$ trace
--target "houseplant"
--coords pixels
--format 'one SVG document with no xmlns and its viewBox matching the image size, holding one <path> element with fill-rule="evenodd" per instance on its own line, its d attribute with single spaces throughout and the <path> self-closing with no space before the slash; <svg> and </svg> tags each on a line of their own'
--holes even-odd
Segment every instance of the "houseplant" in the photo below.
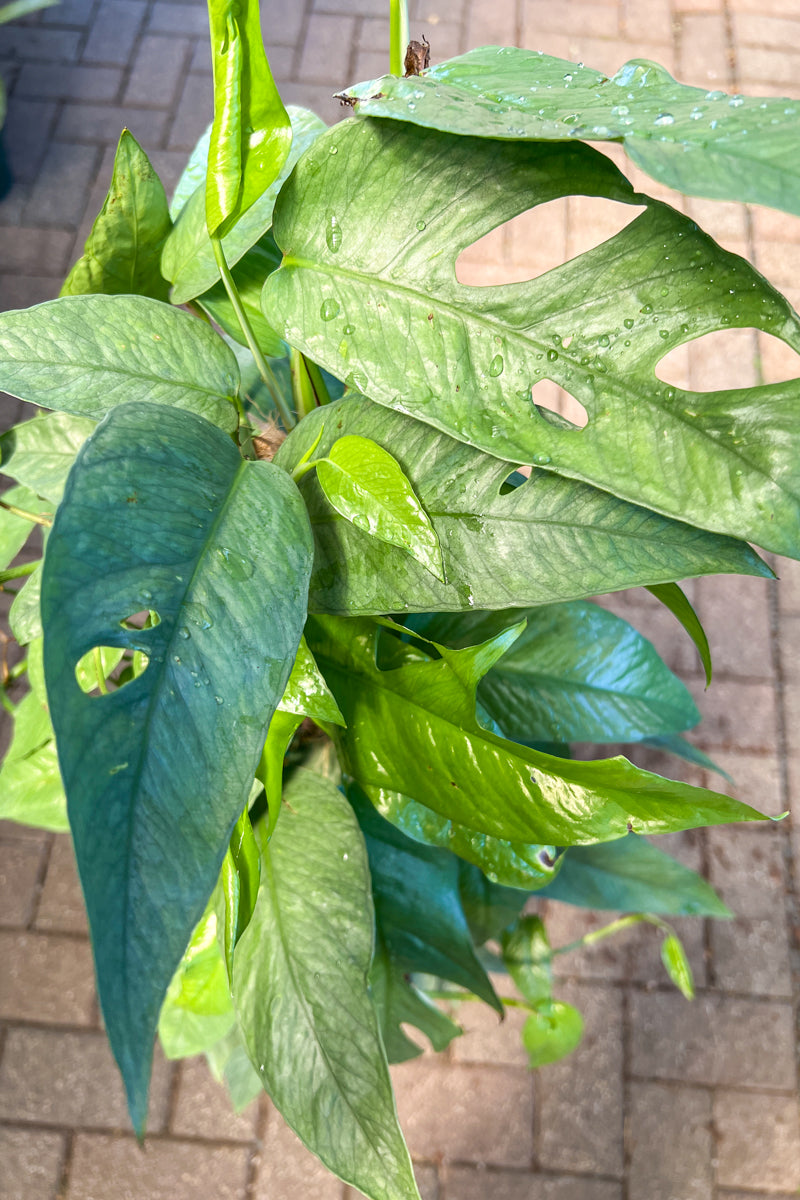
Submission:
<svg viewBox="0 0 800 1200">
<path fill-rule="evenodd" d="M 526 1039 L 534 1063 L 567 1049 L 580 1033 L 575 1013 L 551 998 L 550 952 L 540 923 L 519 914 L 528 894 L 546 886 L 576 898 L 587 869 L 603 861 L 620 909 L 719 912 L 707 888 L 636 836 L 758 815 L 732 799 L 651 776 L 619 758 L 591 764 L 569 759 L 568 742 L 672 738 L 697 718 L 687 694 L 639 638 L 586 603 L 590 594 L 645 583 L 679 614 L 705 652 L 702 633 L 674 581 L 719 570 L 770 573 L 742 539 L 796 555 L 794 384 L 700 397 L 655 383 L 656 361 L 687 338 L 727 325 L 757 326 L 797 345 L 797 317 L 763 279 L 669 208 L 641 197 L 580 138 L 621 138 L 648 168 L 698 188 L 791 206 L 792 130 L 785 102 L 753 102 L 681 88 L 653 66 L 632 63 L 613 78 L 523 52 L 483 50 L 408 80 L 373 80 L 350 93 L 356 118 L 328 131 L 308 112 L 284 113 L 264 60 L 255 8 L 211 7 L 218 114 L 168 209 L 160 184 L 130 135 L 122 135 L 110 196 L 60 300 L 0 319 L 0 386 L 56 411 L 5 435 L 2 466 L 29 491 L 5 499 L 10 547 L 40 521 L 48 532 L 45 562 L 20 591 L 11 620 L 27 650 L 31 692 L 15 712 L 16 734 L 1 780 L 5 816 L 63 822 L 51 717 L 93 934 L 105 1023 L 125 1079 L 135 1126 L 142 1131 L 155 1024 L 172 1054 L 204 1049 L 245 1095 L 254 1077 L 329 1166 L 371 1196 L 415 1195 L 393 1109 L 384 1060 L 414 1053 L 400 1025 L 411 1020 L 440 1046 L 458 1031 L 418 985 L 434 975 L 499 1005 L 476 948 L 488 943 L 510 968 L 530 1010 Z M 646 213 L 608 244 L 533 283 L 488 291 L 455 285 L 452 266 L 461 248 L 525 207 L 577 191 L 645 205 Z M 638 710 L 624 684 L 596 711 L 563 702 L 578 680 L 589 693 L 597 645 L 645 681 Z M 584 431 L 533 405 L 531 386 L 543 376 L 565 384 L 590 415 Z M 245 409 L 248 395 L 291 430 L 271 464 Z M 668 932 L 664 958 L 689 992 L 680 950 Z M 771 169 L 745 175 L 748 194 L 734 167 L 759 152 Z M 562 686 L 541 697 L 555 655 Z M 205 313 L 244 349 L 236 352 L 198 314 Z"/>
</svg>

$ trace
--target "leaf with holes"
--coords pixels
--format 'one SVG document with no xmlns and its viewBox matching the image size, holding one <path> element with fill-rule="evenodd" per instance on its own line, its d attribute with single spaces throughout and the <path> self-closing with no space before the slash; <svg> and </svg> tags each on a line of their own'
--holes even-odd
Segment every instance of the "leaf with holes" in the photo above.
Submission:
<svg viewBox="0 0 800 1200">
<path fill-rule="evenodd" d="M 235 355 L 211 329 L 187 313 L 146 297 L 93 295 L 64 298 L 0 314 L 0 388 L 27 402 L 98 420 L 117 405 L 128 402 L 149 402 L 193 411 L 228 432 L 236 428 L 237 416 L 233 402 L 240 381 Z"/>
<path fill-rule="evenodd" d="M 723 327 L 757 327 L 800 349 L 800 318 L 746 261 L 722 249 L 677 211 L 635 193 L 609 160 L 586 145 L 465 138 L 395 122 L 363 120 L 342 123 L 315 141 L 283 189 L 275 210 L 274 235 L 285 256 L 282 267 L 267 279 L 261 303 L 268 321 L 288 341 L 383 405 L 395 407 L 494 455 L 581 479 L 629 500 L 700 526 L 757 542 L 770 550 L 800 557 L 800 381 L 700 394 L 660 384 L 654 373 L 659 360 L 674 347 Z M 626 204 L 646 204 L 646 211 L 611 240 L 530 282 L 481 288 L 457 284 L 453 265 L 462 250 L 494 228 L 531 207 L 573 193 L 600 196 Z M 531 403 L 531 387 L 546 378 L 570 391 L 589 414 L 583 430 L 550 420 Z"/>
<path fill-rule="evenodd" d="M 466 445 L 407 416 L 354 396 L 309 414 L 279 449 L 275 461 L 291 472 L 323 433 L 314 455 L 326 455 L 337 437 L 347 434 L 369 437 L 395 457 L 436 530 L 442 551 L 447 583 L 443 584 L 401 549 L 379 542 L 340 516 L 327 500 L 312 472 L 300 481 L 314 531 L 315 555 L 310 594 L 312 611 L 346 614 L 373 614 L 404 611 L 448 611 L 471 608 L 496 609 L 574 599 L 642 584 L 721 572 L 772 575 L 771 571 L 746 545 L 655 514 L 586 485 L 538 470 L 517 488 L 505 486 L 512 464 Z"/>
<path fill-rule="evenodd" d="M 286 474 L 270 463 L 242 461 L 230 438 L 195 415 L 159 406 L 129 403 L 112 411 L 79 452 L 48 540 L 42 588 L 47 691 L 94 946 L 100 998 L 109 1038 L 124 1078 L 135 1128 L 143 1129 L 154 1032 L 163 996 L 215 883 L 234 823 L 245 806 L 271 717 L 282 696 L 302 632 L 311 552 L 307 517 L 297 490 Z M 147 654 L 150 663 L 140 676 L 107 696 L 85 696 L 75 679 L 75 666 L 85 653 L 100 644 Z M 158 614 L 152 627 L 139 629 L 125 618 L 146 608 Z"/>
<path fill-rule="evenodd" d="M 797 101 L 784 98 L 733 95 L 680 84 L 662 67 L 645 59 L 628 61 L 610 78 L 596 69 L 518 47 L 485 46 L 434 66 L 422 76 L 407 79 L 388 76 L 356 85 L 344 93 L 357 100 L 356 111 L 361 115 L 390 118 L 452 133 L 498 139 L 561 141 L 576 139 L 621 142 L 633 162 L 662 183 L 687 194 L 773 206 L 800 215 L 800 140 Z"/>
<path fill-rule="evenodd" d="M 147 157 L 129 130 L 124 129 L 116 153 L 110 189 L 85 245 L 83 255 L 73 267 L 61 289 L 60 296 L 91 294 L 136 294 L 164 301 L 168 299 L 169 285 L 160 272 L 161 251 L 171 225 L 164 188 Z"/>
<path fill-rule="evenodd" d="M 366 980 L 372 956 L 374 912 L 370 894 L 370 876 L 363 838 L 351 806 L 333 783 L 300 769 L 285 788 L 285 810 L 270 841 L 262 840 L 262 881 L 254 915 L 237 948 L 234 966 L 234 1000 L 248 1051 L 276 1107 L 299 1136 L 329 1168 L 372 1200 L 419 1200 L 409 1157 L 397 1121 L 386 1059 Z"/>
</svg>

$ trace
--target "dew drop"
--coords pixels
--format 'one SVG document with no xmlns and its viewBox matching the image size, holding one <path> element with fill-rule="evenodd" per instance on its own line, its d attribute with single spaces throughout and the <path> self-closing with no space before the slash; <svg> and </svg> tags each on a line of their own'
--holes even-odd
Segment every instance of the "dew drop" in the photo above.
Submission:
<svg viewBox="0 0 800 1200">
<path fill-rule="evenodd" d="M 178 634 L 183 640 L 188 640 L 191 636 L 189 629 L 185 626 L 181 626 L 178 630 Z"/>
<path fill-rule="evenodd" d="M 320 309 L 320 316 L 322 320 L 327 322 L 333 320 L 338 314 L 340 310 L 339 302 L 335 298 L 328 297 L 323 302 Z"/>
<path fill-rule="evenodd" d="M 221 706 L 225 703 L 224 702 L 223 698 L 218 695 L 215 695 L 215 701 L 217 705 Z"/>
<path fill-rule="evenodd" d="M 662 339 L 666 339 L 670 336 L 668 330 L 659 330 L 659 335 Z"/>
<path fill-rule="evenodd" d="M 342 231 L 336 215 L 330 217 L 325 233 L 327 247 L 333 253 L 338 252 L 342 241 Z"/>
<path fill-rule="evenodd" d="M 175 664 L 180 665 L 181 663 L 181 659 L 179 655 L 176 654 L 172 656 L 172 660 Z"/>
<path fill-rule="evenodd" d="M 651 314 L 653 311 L 652 305 L 646 304 L 640 309 L 641 314 L 647 315 Z"/>
<path fill-rule="evenodd" d="M 657 126 L 668 126 L 673 124 L 675 119 L 671 113 L 665 112 L 661 113 L 655 118 L 654 123 Z"/>
<path fill-rule="evenodd" d="M 635 323 L 634 319 L 630 318 L 626 318 L 623 323 L 626 329 L 632 329 Z"/>
<path fill-rule="evenodd" d="M 186 612 L 189 622 L 202 630 L 210 629 L 214 622 L 203 605 L 195 602 L 192 602 L 186 605 Z"/>
<path fill-rule="evenodd" d="M 344 328 L 344 333 L 347 335 L 352 335 L 355 331 L 356 327 L 352 324 L 347 324 Z"/>
<path fill-rule="evenodd" d="M 355 390 L 363 392 L 367 388 L 368 382 L 367 377 L 361 372 L 355 371 L 348 374 L 345 380 L 346 386 Z"/>
<path fill-rule="evenodd" d="M 216 554 L 227 574 L 235 581 L 241 582 L 252 576 L 254 568 L 253 564 L 249 559 L 237 552 L 227 547 L 217 547 Z"/>
<path fill-rule="evenodd" d="M 420 219 L 416 222 L 416 226 L 417 230 L 421 232 L 425 230 L 426 226 L 426 222 Z"/>
<path fill-rule="evenodd" d="M 549 349 L 547 352 L 547 357 L 548 361 L 553 362 L 557 361 L 559 356 L 557 351 L 553 349 Z"/>
<path fill-rule="evenodd" d="M 610 339 L 607 334 L 603 334 L 598 339 L 598 343 L 600 347 L 607 348 L 610 344 Z"/>
<path fill-rule="evenodd" d="M 498 377 L 503 373 L 504 367 L 504 361 L 502 355 L 496 354 L 492 359 L 489 368 L 489 375 L 493 377 Z"/>
<path fill-rule="evenodd" d="M 737 94 L 731 97 L 728 102 L 729 107 L 733 108 L 737 108 L 743 105 L 744 101 L 743 97 Z"/>
<path fill-rule="evenodd" d="M 691 111 L 689 115 L 691 120 L 698 120 L 702 118 L 704 114 L 704 110 L 698 107 L 694 107 Z"/>
<path fill-rule="evenodd" d="M 536 453 L 532 459 L 533 463 L 537 465 L 548 465 L 551 461 L 551 456 L 543 453 Z"/>
</svg>

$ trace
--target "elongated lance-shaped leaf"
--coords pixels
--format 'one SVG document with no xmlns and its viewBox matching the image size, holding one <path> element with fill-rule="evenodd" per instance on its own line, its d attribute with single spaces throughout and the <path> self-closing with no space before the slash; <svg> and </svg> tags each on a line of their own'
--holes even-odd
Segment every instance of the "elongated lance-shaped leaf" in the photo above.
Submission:
<svg viewBox="0 0 800 1200">
<path fill-rule="evenodd" d="M 0 436 L 0 473 L 8 475 L 56 505 L 60 502 L 65 482 L 77 451 L 95 427 L 95 421 L 65 413 L 44 413 L 11 428 Z"/>
<path fill-rule="evenodd" d="M 262 837 L 262 880 L 253 919 L 238 944 L 234 964 L 234 997 L 241 1029 L 252 1061 L 274 1104 L 303 1141 L 329 1168 L 372 1200 L 419 1200 L 408 1155 L 397 1121 L 385 1054 L 367 986 L 367 976 L 372 955 L 374 915 L 366 850 L 353 810 L 333 783 L 302 769 L 294 774 L 285 789 L 286 809 L 269 843 Z"/>
<path fill-rule="evenodd" d="M 373 539 L 340 516 L 328 502 L 312 472 L 299 483 L 309 510 L 316 542 L 309 604 L 314 611 L 347 614 L 504 608 L 586 597 L 640 584 L 721 572 L 771 575 L 771 571 L 745 544 L 676 522 L 581 483 L 535 469 L 530 480 L 514 490 L 503 485 L 513 466 L 432 429 L 423 423 L 357 396 L 308 414 L 279 449 L 275 461 L 291 472 L 325 426 L 315 455 L 325 455 L 335 439 L 345 433 L 370 437 L 390 452 L 405 472 L 439 536 L 447 581 L 445 585 L 399 549 Z"/>
<path fill-rule="evenodd" d="M 174 285 L 171 296 L 173 303 L 181 304 L 207 291 L 221 278 L 205 223 L 205 187 L 201 184 L 187 199 L 165 244 L 162 256 L 162 272 Z M 255 201 L 252 206 L 221 240 L 227 264 L 232 266 L 267 233 L 272 224 L 274 203 L 282 185 L 303 152 L 326 127 L 323 121 L 309 110 L 290 107 L 289 112 L 292 124 L 292 144 L 288 157 L 278 178 Z"/>
<path fill-rule="evenodd" d="M 653 585 L 648 588 L 655 598 L 665 605 L 682 625 L 693 641 L 701 659 L 705 673 L 706 687 L 710 685 L 712 677 L 712 663 L 709 643 L 701 622 L 688 599 L 676 583 L 662 585 Z"/>
<path fill-rule="evenodd" d="M 79 453 L 47 544 L 42 591 L 47 691 L 94 947 L 99 993 L 108 1035 L 124 1079 L 135 1129 L 143 1130 L 154 1032 L 164 993 L 216 881 L 234 823 L 245 807 L 269 722 L 285 688 L 303 628 L 311 553 L 307 516 L 293 482 L 274 464 L 242 461 L 230 438 L 200 418 L 160 406 L 126 403 L 110 413 Z M 143 651 L 150 663 L 138 678 L 106 696 L 85 696 L 75 678 L 75 664 L 97 644 Z M 143 608 L 158 614 L 154 626 L 138 630 L 122 623 Z"/>
<path fill-rule="evenodd" d="M 61 290 L 61 296 L 89 294 L 132 294 L 148 296 L 164 301 L 168 299 L 169 285 L 160 272 L 161 250 L 172 224 L 163 187 L 148 158 L 131 133 L 125 128 L 118 143 L 110 187 L 101 211 L 95 220 L 81 257 L 71 270 Z"/>
<path fill-rule="evenodd" d="M 427 636 L 456 647 L 482 642 L 513 622 L 526 619 L 527 625 L 520 637 L 478 685 L 480 702 L 508 737 L 527 743 L 556 742 L 627 742 L 690 728 L 700 721 L 700 714 L 685 685 L 671 672 L 651 644 L 625 620 L 587 601 L 575 601 L 532 609 L 493 613 L 469 613 L 411 617 L 410 626 Z"/>
<path fill-rule="evenodd" d="M 654 372 L 663 355 L 694 338 L 724 328 L 754 326 L 800 349 L 800 318 L 745 260 L 720 248 L 686 217 L 635 192 L 607 158 L 585 145 L 461 138 L 396 122 L 366 120 L 343 123 L 318 139 L 299 163 L 275 208 L 274 235 L 285 256 L 283 266 L 266 281 L 262 302 L 267 319 L 288 341 L 380 403 L 400 409 L 498 457 L 544 466 L 702 527 L 745 538 L 778 552 L 800 556 L 800 380 L 732 391 L 692 392 L 661 384 Z M 576 193 L 647 206 L 645 212 L 605 243 L 532 281 L 479 288 L 457 283 L 454 266 L 461 250 L 505 221 L 538 204 Z M 589 423 L 582 429 L 549 420 L 532 402 L 531 386 L 544 378 L 564 386 L 586 409 Z"/>
<path fill-rule="evenodd" d="M 680 84 L 661 66 L 646 60 L 630 60 L 609 78 L 602 71 L 517 47 L 486 46 L 436 65 L 417 79 L 386 77 L 356 85 L 345 93 L 357 100 L 356 111 L 364 115 L 392 118 L 458 134 L 500 139 L 620 141 L 633 161 L 656 180 L 687 194 L 768 205 L 800 214 L 800 104 L 784 98 L 733 95 Z"/>
<path fill-rule="evenodd" d="M 0 314 L 0 388 L 30 403 L 98 420 L 118 404 L 134 401 L 170 405 L 196 413 L 229 432 L 236 427 L 235 399 L 239 381 L 238 365 L 232 351 L 212 329 L 187 313 L 146 297 L 93 295 L 64 298 Z"/>
<path fill-rule="evenodd" d="M 273 79 L 262 40 L 258 0 L 208 0 L 214 88 L 214 117 L 209 140 L 206 186 L 206 222 L 209 233 L 221 235 L 238 220 L 276 179 L 288 155 L 292 137 L 291 124 Z"/>
<path fill-rule="evenodd" d="M 621 757 L 595 762 L 573 762 L 531 750 L 482 729 L 475 716 L 475 690 L 478 681 L 510 643 L 506 633 L 481 646 L 455 651 L 439 645 L 440 661 L 425 661 L 415 648 L 407 647 L 409 661 L 388 671 L 377 667 L 375 622 L 315 616 L 307 624 L 306 635 L 348 725 L 337 737 L 343 768 L 365 787 L 387 788 L 410 796 L 447 818 L 494 837 L 517 842 L 564 846 L 612 840 L 632 830 L 644 833 L 666 832 L 709 824 L 759 819 L 762 814 L 732 798 L 641 771 Z"/>
</svg>

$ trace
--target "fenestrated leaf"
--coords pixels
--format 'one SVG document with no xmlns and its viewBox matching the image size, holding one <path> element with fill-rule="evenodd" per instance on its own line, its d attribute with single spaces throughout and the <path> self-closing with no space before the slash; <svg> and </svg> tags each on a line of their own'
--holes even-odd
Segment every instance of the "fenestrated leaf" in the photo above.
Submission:
<svg viewBox="0 0 800 1200">
<path fill-rule="evenodd" d="M 100 998 L 109 1039 L 123 1074 L 135 1128 L 143 1129 L 154 1031 L 165 991 L 215 883 L 234 823 L 244 808 L 270 720 L 285 687 L 303 627 L 311 549 L 306 513 L 293 482 L 271 463 L 245 462 L 223 432 L 192 414 L 152 405 L 124 404 L 110 413 L 79 453 L 48 541 L 42 589 L 47 689 L 94 946 Z M 118 646 L 147 654 L 150 665 L 137 679 L 104 697 L 85 696 L 75 679 L 75 663 L 94 645 Z M 130 614 L 146 608 L 158 613 L 158 624 L 139 630 L 121 624 Z"/>
<path fill-rule="evenodd" d="M 336 439 L 325 457 L 317 463 L 317 474 L 320 485 L 328 501 L 338 513 L 373 537 L 403 549 L 443 582 L 442 554 L 436 531 L 397 460 L 373 440 L 356 435 L 346 435 Z"/>
<path fill-rule="evenodd" d="M 501 139 L 619 141 L 636 164 L 664 184 L 688 194 L 767 205 L 800 214 L 800 140 L 797 102 L 781 98 L 732 95 L 679 84 L 664 68 L 646 60 L 629 60 L 611 78 L 592 68 L 521 48 L 486 46 L 436 65 L 421 77 L 405 79 L 388 76 L 356 85 L 345 94 L 361 99 L 355 109 L 361 114 L 395 119 L 454 133 Z"/>
<path fill-rule="evenodd" d="M 201 183 L 185 202 L 164 246 L 161 268 L 165 277 L 173 282 L 172 298 L 173 304 L 181 304 L 204 293 L 221 278 L 205 224 L 205 188 Z M 222 239 L 223 252 L 230 268 L 271 228 L 275 199 L 299 158 L 308 147 L 326 128 L 325 123 L 309 110 L 290 106 L 287 110 L 292 124 L 292 145 L 283 168 L 275 182 L 263 192 L 248 211 Z"/>
<path fill-rule="evenodd" d="M 419 1200 L 408 1155 L 396 1118 L 386 1059 L 367 985 L 373 942 L 373 915 L 366 850 L 353 810 L 334 784 L 304 770 L 296 772 L 285 789 L 286 809 L 268 844 L 262 844 L 262 881 L 254 916 L 238 945 L 234 965 L 234 996 L 240 1025 L 252 1060 L 274 1104 L 303 1141 L 333 1171 L 373 1200 Z"/>
<path fill-rule="evenodd" d="M 527 619 L 525 631 L 480 682 L 477 696 L 507 737 L 523 742 L 616 742 L 635 741 L 693 727 L 701 718 L 689 692 L 664 663 L 651 643 L 620 617 L 584 600 L 504 613 L 442 615 L 430 619 L 421 631 L 450 645 L 475 644 L 497 633 L 505 623 Z"/>
<path fill-rule="evenodd" d="M 282 267 L 268 278 L 261 302 L 268 321 L 288 341 L 380 403 L 396 407 L 496 456 L 543 466 L 705 528 L 752 540 L 776 552 L 800 556 L 800 380 L 728 391 L 692 392 L 660 383 L 654 373 L 661 358 L 677 346 L 722 328 L 754 327 L 800 349 L 800 321 L 789 305 L 745 260 L 722 249 L 679 212 L 635 193 L 608 158 L 585 145 L 463 138 L 396 122 L 365 120 L 341 123 L 317 140 L 298 165 L 275 206 L 274 235 L 285 256 Z M 599 195 L 624 204 L 645 204 L 647 210 L 613 238 L 532 281 L 482 288 L 457 283 L 455 262 L 462 249 L 509 219 L 536 205 L 571 194 Z M 544 378 L 564 386 L 588 411 L 584 429 L 548 419 L 532 402 L 531 386 Z M 326 236 L 335 217 L 337 238 Z"/>
<path fill-rule="evenodd" d="M 485 971 L 478 961 L 459 898 L 458 861 L 453 854 L 412 840 L 379 814 L 357 787 L 350 787 L 348 797 L 358 818 L 367 848 L 376 920 L 384 946 L 396 966 L 406 971 L 417 972 L 447 979 L 467 989 L 502 1013 L 502 1006 Z"/>
<path fill-rule="evenodd" d="M 283 342 L 267 323 L 260 309 L 260 296 L 266 276 L 278 267 L 281 257 L 271 237 L 268 233 L 248 251 L 232 270 L 232 276 L 258 345 L 264 355 L 271 357 L 283 356 L 285 349 Z M 246 340 L 224 285 L 221 281 L 198 297 L 196 301 L 228 335 L 242 345 L 247 345 Z"/>
<path fill-rule="evenodd" d="M 412 983 L 396 964 L 383 944 L 378 929 L 375 953 L 370 974 L 370 989 L 380 1025 L 382 1038 L 389 1063 L 398 1063 L 417 1057 L 423 1052 L 421 1047 L 402 1030 L 403 1023 L 413 1025 L 428 1038 L 434 1050 L 442 1051 L 462 1030 Z"/>
<path fill-rule="evenodd" d="M 68 297 L 0 314 L 0 388 L 19 398 L 52 409 L 97 419 L 125 401 L 150 402 L 193 411 L 229 432 L 236 427 L 237 417 L 233 402 L 239 382 L 238 366 L 232 352 L 213 330 L 187 313 L 146 297 L 93 295 Z"/>
<path fill-rule="evenodd" d="M 312 472 L 300 482 L 314 530 L 316 548 L 309 603 L 314 611 L 348 614 L 506 608 L 588 596 L 645 583 L 720 572 L 772 575 L 768 567 L 743 543 L 701 531 L 630 504 L 584 484 L 538 470 L 518 488 L 503 487 L 512 465 L 468 446 L 405 415 L 354 396 L 307 415 L 277 452 L 275 461 L 291 472 L 325 426 L 316 454 L 325 455 L 338 435 L 367 435 L 391 453 L 405 472 L 438 533 L 448 583 L 443 584 L 399 549 L 373 539 L 339 516 L 325 498 Z"/>
<path fill-rule="evenodd" d="M 684 915 L 723 917 L 732 915 L 710 886 L 700 876 L 650 843 L 633 833 L 624 838 L 594 846 L 572 847 L 565 852 L 559 874 L 547 887 L 543 896 L 586 908 Z"/>
<path fill-rule="evenodd" d="M 448 849 L 461 858 L 478 866 L 493 883 L 532 891 L 540 889 L 552 880 L 557 872 L 560 860 L 553 846 L 530 845 L 502 840 L 476 831 L 444 817 L 426 806 L 408 797 L 386 789 L 367 786 L 365 790 L 376 809 L 389 821 L 409 837 L 429 845 Z"/>
<path fill-rule="evenodd" d="M 676 583 L 661 585 L 654 585 L 647 588 L 650 592 L 671 611 L 687 632 L 696 646 L 704 668 L 707 688 L 710 684 L 712 677 L 712 665 L 710 649 L 707 637 L 701 623 L 688 599 Z"/>
<path fill-rule="evenodd" d="M 570 1054 L 580 1043 L 583 1033 L 583 1019 L 576 1007 L 557 1000 L 544 1005 L 527 1018 L 522 1031 L 522 1041 L 527 1052 L 531 1069 L 535 1069 L 558 1061 Z"/>
<path fill-rule="evenodd" d="M 24 546 L 34 529 L 36 522 L 9 510 L 7 507 L 0 506 L 0 568 L 6 568 Z M 20 485 L 7 490 L 1 496 L 4 505 L 13 506 L 21 511 L 34 515 L 51 517 L 54 505 L 49 501 L 40 499 L 30 488 Z"/>
<path fill-rule="evenodd" d="M 452 651 L 440 646 L 441 660 L 423 662 L 412 648 L 407 665 L 384 671 L 377 667 L 375 651 L 377 625 L 365 620 L 313 616 L 306 626 L 306 636 L 347 722 L 347 729 L 337 736 L 343 767 L 364 786 L 388 788 L 413 797 L 444 817 L 497 838 L 527 843 L 570 845 L 607 841 L 624 835 L 630 829 L 645 833 L 667 832 L 708 824 L 759 819 L 760 813 L 730 797 L 656 776 L 619 757 L 591 763 L 559 759 L 510 742 L 480 727 L 475 716 L 475 686 L 509 642 L 506 634 L 480 647 Z"/>
<path fill-rule="evenodd" d="M 132 294 L 152 297 L 164 301 L 168 300 L 169 285 L 160 272 L 161 251 L 171 224 L 164 188 L 146 155 L 128 129 L 124 129 L 118 143 L 110 187 L 102 208 L 94 223 L 81 257 L 73 267 L 61 289 L 60 296 L 91 294 Z"/>
<path fill-rule="evenodd" d="M 206 221 L 209 233 L 223 234 L 238 220 L 276 179 L 288 155 L 292 137 L 291 124 L 273 79 L 263 44 L 258 0 L 209 0 L 208 8 L 210 23 L 214 93 L 214 116 L 209 139 L 205 195 Z"/>
<path fill-rule="evenodd" d="M 67 476 L 79 448 L 95 427 L 95 421 L 66 413 L 55 412 L 41 414 L 9 429 L 0 438 L 0 472 L 10 476 L 54 504 L 60 502 Z"/>
</svg>

